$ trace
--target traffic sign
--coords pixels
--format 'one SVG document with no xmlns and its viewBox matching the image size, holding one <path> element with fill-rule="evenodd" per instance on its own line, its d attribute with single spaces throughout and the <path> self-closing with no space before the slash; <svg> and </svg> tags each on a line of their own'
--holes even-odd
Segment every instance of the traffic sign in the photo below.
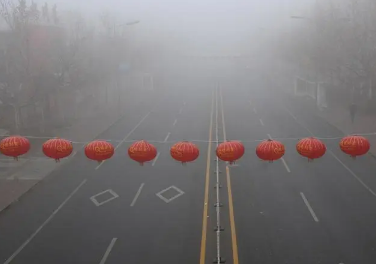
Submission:
<svg viewBox="0 0 376 264">
<path fill-rule="evenodd" d="M 130 71 L 131 70 L 131 66 L 130 63 L 120 63 L 118 67 L 119 72 L 126 73 Z"/>
</svg>

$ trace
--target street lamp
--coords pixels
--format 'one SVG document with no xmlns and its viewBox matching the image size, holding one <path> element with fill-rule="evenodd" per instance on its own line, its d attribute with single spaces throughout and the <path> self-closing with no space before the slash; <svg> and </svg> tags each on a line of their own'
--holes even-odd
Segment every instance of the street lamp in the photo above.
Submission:
<svg viewBox="0 0 376 264">
<path fill-rule="evenodd" d="M 153 91 L 154 91 L 154 76 L 152 74 L 148 73 L 144 73 L 142 79 L 142 84 L 144 91 L 146 88 L 145 82 L 145 78 L 149 77 L 148 78 L 150 82 L 150 90 Z"/>
<path fill-rule="evenodd" d="M 308 20 L 312 20 L 312 18 L 303 16 L 290 16 L 291 19 L 297 19 Z M 341 17 L 343 18 L 335 18 L 336 21 L 342 21 L 347 22 L 351 21 L 350 18 L 346 17 Z"/>
<path fill-rule="evenodd" d="M 131 26 L 129 25 L 134 25 L 140 23 L 140 21 L 139 20 L 135 20 L 133 21 L 128 22 L 124 25 Z"/>
<path fill-rule="evenodd" d="M 289 17 L 292 19 L 296 19 L 305 20 L 311 22 L 310 25 L 314 24 L 314 20 L 313 22 L 312 18 L 298 15 L 293 15 Z M 309 36 L 308 43 L 309 41 L 312 46 L 314 43 L 312 34 L 309 34 Z M 317 77 L 318 73 L 316 67 L 316 63 L 314 67 L 315 71 L 315 77 L 317 83 L 318 75 Z M 313 53 L 317 52 L 318 51 L 314 48 L 312 49 Z M 316 29 L 317 31 L 317 28 Z"/>
<path fill-rule="evenodd" d="M 124 37 L 125 33 L 125 27 L 135 25 L 141 22 L 138 20 L 134 20 L 125 23 L 114 25 L 113 29 L 114 35 L 114 39 L 116 36 L 115 32 L 117 27 L 121 27 L 123 31 L 122 33 L 122 37 Z M 121 70 L 129 71 L 130 68 L 132 64 L 132 60 L 133 48 L 134 44 L 132 45 L 133 44 L 130 45 L 129 56 L 126 57 L 130 57 L 130 62 L 125 64 L 122 64 L 118 65 L 118 71 Z M 121 113 L 121 99 L 122 101 L 121 90 L 119 84 L 119 74 L 118 72 L 117 77 L 115 83 L 116 86 L 118 91 L 118 96 L 117 101 L 119 113 Z M 135 42 L 135 34 L 134 32 L 130 38 L 131 41 Z M 131 83 L 131 80 L 129 76 L 128 81 L 129 87 Z"/>
<path fill-rule="evenodd" d="M 295 19 L 299 19 L 310 20 L 312 19 L 307 17 L 301 16 L 290 16 L 290 18 Z"/>
<path fill-rule="evenodd" d="M 123 32 L 122 34 L 124 37 L 124 28 L 127 26 L 132 26 L 140 23 L 140 21 L 138 20 L 133 20 L 135 21 L 130 21 L 125 23 L 119 24 L 116 25 L 115 23 L 113 27 L 114 38 L 115 36 L 116 29 L 117 27 L 121 27 L 123 28 Z"/>
</svg>

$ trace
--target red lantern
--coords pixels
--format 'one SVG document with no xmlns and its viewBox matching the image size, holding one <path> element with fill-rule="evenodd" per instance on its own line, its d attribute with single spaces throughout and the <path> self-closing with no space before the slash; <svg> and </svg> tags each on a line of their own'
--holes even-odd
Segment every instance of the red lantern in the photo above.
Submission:
<svg viewBox="0 0 376 264">
<path fill-rule="evenodd" d="M 357 156 L 360 156 L 365 154 L 369 151 L 370 147 L 370 145 L 369 141 L 365 137 L 354 135 L 350 136 L 347 136 L 342 139 L 339 144 L 342 151 L 347 154 L 354 158 Z"/>
<path fill-rule="evenodd" d="M 230 162 L 228 163 L 232 164 L 237 160 L 241 158 L 244 154 L 244 147 L 242 143 L 238 141 L 229 141 L 219 144 L 216 150 L 217 157 L 223 161 Z"/>
<path fill-rule="evenodd" d="M 297 152 L 301 155 L 308 158 L 308 161 L 322 157 L 325 153 L 326 152 L 326 148 L 325 144 L 321 141 L 313 137 L 309 137 L 311 138 L 306 138 L 302 139 L 297 143 L 296 148 Z"/>
<path fill-rule="evenodd" d="M 128 154 L 130 158 L 140 163 L 142 166 L 144 162 L 148 162 L 152 160 L 156 157 L 157 153 L 157 149 L 151 144 L 144 140 L 139 141 L 135 142 L 129 147 L 128 152 Z"/>
<path fill-rule="evenodd" d="M 45 142 L 42 147 L 43 153 L 48 157 L 55 159 L 56 162 L 58 162 L 63 158 L 68 157 L 73 151 L 73 147 L 71 142 L 65 139 L 56 138 L 54 139 L 50 139 Z"/>
<path fill-rule="evenodd" d="M 240 155 L 241 158 L 243 156 L 245 152 L 245 148 L 243 144 L 239 141 L 231 141 L 232 143 L 236 145 L 239 152 L 238 155 Z"/>
<path fill-rule="evenodd" d="M 114 154 L 114 150 L 115 152 L 113 145 L 108 142 L 99 140 L 95 140 L 86 145 L 85 150 L 85 154 L 89 159 L 101 162 L 105 160 L 110 159 Z"/>
<path fill-rule="evenodd" d="M 256 150 L 256 154 L 260 159 L 272 162 L 279 159 L 283 156 L 285 152 L 285 148 L 283 144 L 280 142 L 275 140 L 269 139 L 262 142 L 257 146 Z"/>
<path fill-rule="evenodd" d="M 197 146 L 191 142 L 183 141 L 184 142 L 179 142 L 175 144 L 171 147 L 170 152 L 171 156 L 176 160 L 182 162 L 183 165 L 187 162 L 191 162 L 197 159 L 199 155 L 199 150 Z"/>
<path fill-rule="evenodd" d="M 12 157 L 16 160 L 18 160 L 18 156 L 20 156 L 27 153 L 30 149 L 30 143 L 28 139 L 24 137 L 18 136 L 10 136 L 5 138 L 0 141 L 0 152 L 5 155 L 8 156 Z"/>
</svg>

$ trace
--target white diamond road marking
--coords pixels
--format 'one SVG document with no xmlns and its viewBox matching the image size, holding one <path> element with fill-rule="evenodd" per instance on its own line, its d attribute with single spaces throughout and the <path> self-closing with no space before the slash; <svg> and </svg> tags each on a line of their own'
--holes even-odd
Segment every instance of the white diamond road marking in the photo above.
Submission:
<svg viewBox="0 0 376 264">
<path fill-rule="evenodd" d="M 158 197 L 167 203 L 168 203 L 175 199 L 184 194 L 184 192 L 178 188 L 174 186 L 171 186 L 155 194 L 158 196 Z M 170 189 L 174 189 L 174 190 L 179 193 L 169 199 L 165 198 L 162 194 L 170 190 Z"/>
<path fill-rule="evenodd" d="M 119 197 L 120 196 L 113 191 L 114 190 L 109 189 L 107 190 L 106 190 L 95 195 L 91 197 L 90 196 L 90 200 L 97 206 L 100 206 L 110 201 Z M 97 201 L 96 198 L 97 197 L 106 193 L 107 193 L 107 192 L 111 194 L 112 196 L 112 197 L 104 201 L 100 202 Z"/>
</svg>

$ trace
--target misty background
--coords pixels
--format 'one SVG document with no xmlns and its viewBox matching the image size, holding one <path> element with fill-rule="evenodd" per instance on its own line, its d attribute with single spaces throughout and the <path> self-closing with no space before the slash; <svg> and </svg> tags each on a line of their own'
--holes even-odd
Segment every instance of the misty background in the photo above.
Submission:
<svg viewBox="0 0 376 264">
<path fill-rule="evenodd" d="M 104 111 L 114 107 L 119 114 L 129 95 L 141 97 L 148 91 L 158 89 L 161 93 L 167 86 L 184 84 L 189 86 L 193 76 L 211 78 L 215 75 L 235 80 L 234 74 L 259 76 L 270 81 L 267 87 L 298 95 L 307 95 L 317 107 L 324 110 L 339 104 L 344 109 L 354 102 L 360 105 L 360 112 L 367 114 L 374 112 L 374 71 L 376 67 L 375 37 L 376 7 L 373 1 L 308 0 L 228 1 L 153 1 L 149 0 L 135 1 L 51 1 L 1 0 L 0 46 L 1 52 L 0 91 L 2 129 L 9 131 L 47 133 L 56 127 L 69 125 L 87 112 L 93 113 L 91 106 Z"/>
<path fill-rule="evenodd" d="M 108 0 L 104 1 L 97 0 L 85 1 L 60 0 L 47 2 L 52 4 L 56 3 L 60 10 L 76 10 L 82 13 L 91 20 L 96 21 L 101 12 L 107 11 L 114 15 L 121 22 L 137 19 L 143 22 L 139 25 L 138 36 L 147 35 L 156 39 L 164 39 L 172 41 L 178 39 L 191 47 L 193 52 L 212 53 L 232 53 L 241 47 L 251 46 L 260 40 L 260 35 L 276 34 L 280 31 L 286 31 L 291 24 L 289 16 L 293 14 L 301 14 L 306 12 L 313 0 L 275 0 L 261 1 L 257 0 L 249 1 L 222 1 L 207 0 L 203 1 L 174 1 L 170 0 L 154 1 L 149 0 L 133 1 Z M 40 0 L 35 2 L 42 4 L 46 1 Z"/>
</svg>

